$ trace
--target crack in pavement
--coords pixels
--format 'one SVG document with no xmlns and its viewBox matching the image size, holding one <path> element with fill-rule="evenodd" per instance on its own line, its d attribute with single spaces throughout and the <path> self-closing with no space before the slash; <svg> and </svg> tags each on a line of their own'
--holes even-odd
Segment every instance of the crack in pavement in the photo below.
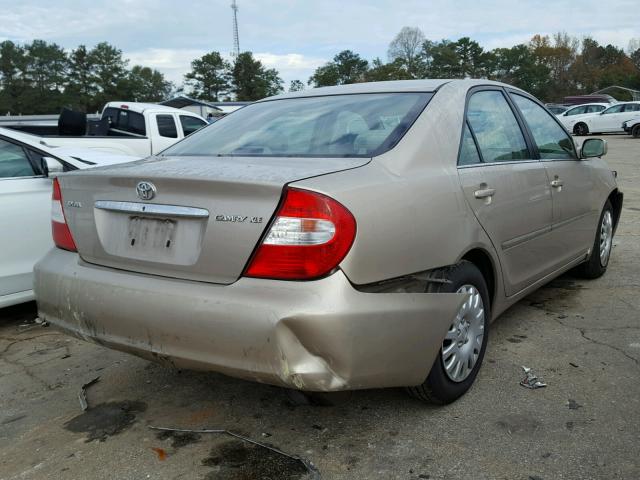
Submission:
<svg viewBox="0 0 640 480">
<path fill-rule="evenodd" d="M 566 324 L 557 318 L 553 318 L 556 322 L 565 327 L 579 331 L 582 337 L 586 340 L 592 343 L 608 347 L 614 350 L 619 352 L 627 358 L 633 361 L 636 365 L 640 366 L 640 360 L 630 355 L 619 347 L 612 345 L 608 343 L 597 340 L 587 336 L 586 331 L 588 329 L 584 329 Z M 635 328 L 634 326 L 630 328 Z"/>
</svg>

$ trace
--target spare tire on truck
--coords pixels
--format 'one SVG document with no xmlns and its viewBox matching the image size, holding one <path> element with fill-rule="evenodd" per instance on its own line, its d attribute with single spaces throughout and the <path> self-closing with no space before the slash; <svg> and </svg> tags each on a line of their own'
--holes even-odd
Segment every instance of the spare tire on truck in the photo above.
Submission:
<svg viewBox="0 0 640 480">
<path fill-rule="evenodd" d="M 84 136 L 86 133 L 86 127 L 87 121 L 85 113 L 76 111 L 66 107 L 64 107 L 61 112 L 58 121 L 58 135 L 79 136 Z"/>
</svg>

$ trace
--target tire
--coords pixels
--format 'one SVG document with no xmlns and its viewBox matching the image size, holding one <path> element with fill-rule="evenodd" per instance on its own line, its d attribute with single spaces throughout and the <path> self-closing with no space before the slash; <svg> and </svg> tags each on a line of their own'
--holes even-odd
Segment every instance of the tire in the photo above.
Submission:
<svg viewBox="0 0 640 480">
<path fill-rule="evenodd" d="M 587 125 L 583 122 L 580 122 L 575 125 L 573 129 L 573 133 L 577 136 L 585 136 L 589 134 L 589 130 Z"/>
<path fill-rule="evenodd" d="M 613 234 L 613 209 L 609 200 L 607 200 L 599 218 L 599 221 L 593 246 L 591 256 L 582 264 L 578 267 L 576 271 L 578 275 L 584 278 L 591 279 L 599 278 L 606 272 L 609 261 L 612 248 Z M 601 253 L 601 242 L 603 234 L 607 235 L 608 231 L 608 243 L 605 239 L 604 243 L 608 251 L 604 257 Z M 609 224 L 608 228 L 605 224 L 607 217 Z"/>
<path fill-rule="evenodd" d="M 488 290 L 485 279 L 479 269 L 472 263 L 468 261 L 462 261 L 456 265 L 434 271 L 432 277 L 450 281 L 450 283 L 429 283 L 426 292 L 431 293 L 451 293 L 456 292 L 464 286 L 473 286 L 483 302 L 484 314 L 478 324 L 481 324 L 482 338 L 478 349 L 472 344 L 466 347 L 467 343 L 473 335 L 473 326 L 465 327 L 466 339 L 461 348 L 466 349 L 471 348 L 477 355 L 475 362 L 469 370 L 466 377 L 457 381 L 453 380 L 445 367 L 445 356 L 449 346 L 460 343 L 445 338 L 439 353 L 426 379 L 421 385 L 414 387 L 407 387 L 408 394 L 420 400 L 429 403 L 443 405 L 454 401 L 467 392 L 473 383 L 481 366 L 487 345 L 490 316 L 490 304 Z M 448 334 L 460 334 L 461 329 L 452 324 Z M 454 355 L 446 358 L 451 364 Z M 462 352 L 455 347 L 457 352 Z"/>
<path fill-rule="evenodd" d="M 635 126 L 634 126 L 631 133 L 634 139 L 635 138 L 640 138 L 640 124 L 639 124 Z"/>
</svg>

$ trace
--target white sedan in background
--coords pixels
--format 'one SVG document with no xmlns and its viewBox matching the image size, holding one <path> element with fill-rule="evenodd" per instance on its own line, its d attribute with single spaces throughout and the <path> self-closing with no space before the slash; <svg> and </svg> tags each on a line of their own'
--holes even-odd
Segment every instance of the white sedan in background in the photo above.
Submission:
<svg viewBox="0 0 640 480">
<path fill-rule="evenodd" d="M 564 125 L 567 130 L 577 135 L 581 134 L 576 127 L 580 120 L 589 115 L 599 113 L 603 111 L 608 107 L 612 105 L 608 103 L 588 103 L 569 108 L 569 109 L 562 113 L 557 114 L 556 116 L 560 122 Z"/>
<path fill-rule="evenodd" d="M 52 179 L 48 178 L 62 172 L 112 164 L 129 162 L 137 159 L 137 157 L 122 155 L 114 155 L 99 151 L 66 147 L 51 147 L 37 141 L 37 137 L 20 133 L 10 129 L 0 128 L 0 308 L 33 300 L 32 281 L 34 264 L 53 246 L 50 221 L 51 209 Z"/>
<path fill-rule="evenodd" d="M 632 102 L 621 102 L 611 106 L 599 113 L 587 115 L 582 118 L 574 125 L 573 132 L 579 135 L 586 135 L 592 133 L 624 133 L 622 125 L 624 122 L 634 118 L 640 116 L 640 101 L 634 101 Z"/>
</svg>

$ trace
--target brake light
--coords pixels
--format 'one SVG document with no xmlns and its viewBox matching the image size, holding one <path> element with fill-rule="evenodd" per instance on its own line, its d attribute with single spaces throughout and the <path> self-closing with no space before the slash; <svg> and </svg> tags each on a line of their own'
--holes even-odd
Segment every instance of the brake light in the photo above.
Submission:
<svg viewBox="0 0 640 480">
<path fill-rule="evenodd" d="M 61 192 L 58 179 L 54 178 L 53 182 L 52 205 L 52 214 L 51 218 L 52 222 L 52 232 L 54 244 L 59 248 L 75 252 L 77 251 L 75 243 L 67 224 L 62 205 L 63 203 Z"/>
<path fill-rule="evenodd" d="M 245 272 L 245 276 L 252 277 L 288 280 L 308 280 L 324 276 L 334 270 L 350 250 L 356 235 L 356 223 L 352 214 L 342 204 L 327 196 L 314 192 L 291 188 L 287 188 L 281 205 L 267 235 L 258 248 Z"/>
</svg>

